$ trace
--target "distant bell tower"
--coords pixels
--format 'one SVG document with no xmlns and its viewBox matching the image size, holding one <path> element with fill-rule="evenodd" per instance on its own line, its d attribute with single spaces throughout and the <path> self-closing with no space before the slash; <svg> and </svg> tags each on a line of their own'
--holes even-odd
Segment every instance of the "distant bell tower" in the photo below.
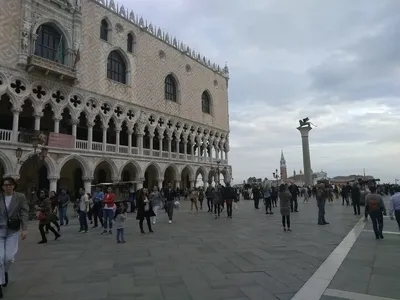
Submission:
<svg viewBox="0 0 400 300">
<path fill-rule="evenodd" d="M 288 181 L 287 180 L 287 170 L 286 161 L 284 157 L 283 150 L 281 150 L 280 168 L 281 176 L 281 180 L 284 182 Z"/>
</svg>

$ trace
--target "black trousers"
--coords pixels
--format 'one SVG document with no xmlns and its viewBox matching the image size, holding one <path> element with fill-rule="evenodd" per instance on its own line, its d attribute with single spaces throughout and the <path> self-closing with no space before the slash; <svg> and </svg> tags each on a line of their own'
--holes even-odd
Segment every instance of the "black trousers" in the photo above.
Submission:
<svg viewBox="0 0 400 300">
<path fill-rule="evenodd" d="M 60 231 L 60 227 L 59 223 L 55 220 L 51 221 L 51 223 L 55 225 L 57 229 L 57 231 Z M 50 223 L 48 224 L 46 224 L 46 232 L 49 232 L 50 228 Z"/>
<path fill-rule="evenodd" d="M 257 198 L 255 199 L 254 200 L 254 206 L 257 210 L 259 207 L 259 199 Z"/>
<path fill-rule="evenodd" d="M 221 208 L 220 204 L 214 204 L 214 214 L 220 216 Z"/>
<path fill-rule="evenodd" d="M 233 200 L 226 200 L 226 204 L 227 214 L 228 217 L 232 217 L 232 206 Z"/>
<path fill-rule="evenodd" d="M 370 212 L 369 215 L 373 225 L 373 228 L 376 238 L 382 237 L 384 235 L 382 234 L 383 228 L 383 215 L 381 211 L 373 211 L 375 212 Z"/>
<path fill-rule="evenodd" d="M 352 203 L 355 216 L 356 214 L 359 215 L 360 215 L 360 201 L 353 201 Z"/>
<path fill-rule="evenodd" d="M 39 224 L 39 230 L 41 235 L 42 241 L 47 241 L 47 240 L 44 228 L 45 228 L 52 232 L 55 236 L 55 237 L 59 236 L 59 233 L 52 227 L 50 223 L 46 224 Z"/>
<path fill-rule="evenodd" d="M 103 211 L 101 205 L 102 204 L 94 204 L 93 208 L 92 209 L 94 225 L 96 227 L 98 227 L 98 222 L 99 220 L 102 228 L 103 226 Z"/>
<path fill-rule="evenodd" d="M 399 229 L 400 231 L 400 210 L 395 210 L 397 211 L 394 211 L 395 218 L 397 222 Z"/>
<path fill-rule="evenodd" d="M 209 212 L 212 212 L 213 208 L 213 198 L 207 198 L 207 204 Z"/>
<path fill-rule="evenodd" d="M 271 197 L 271 200 L 274 207 L 278 206 L 277 205 L 277 198 L 273 197 Z"/>
<path fill-rule="evenodd" d="M 272 212 L 272 202 L 271 197 L 266 198 L 264 199 L 266 212 Z"/>
<path fill-rule="evenodd" d="M 152 232 L 151 222 L 150 221 L 150 217 L 146 216 L 145 218 L 146 220 L 149 232 Z M 140 219 L 139 224 L 139 228 L 140 226 L 141 233 L 144 233 L 143 225 L 144 219 L 142 219 L 144 218 Z"/>
<path fill-rule="evenodd" d="M 283 227 L 286 227 L 286 225 L 289 229 L 290 227 L 290 215 L 285 215 L 287 216 L 282 215 L 282 223 Z"/>
<path fill-rule="evenodd" d="M 296 197 L 292 197 L 290 203 L 291 210 L 292 212 L 294 211 L 298 211 L 298 204 L 297 195 Z"/>
</svg>

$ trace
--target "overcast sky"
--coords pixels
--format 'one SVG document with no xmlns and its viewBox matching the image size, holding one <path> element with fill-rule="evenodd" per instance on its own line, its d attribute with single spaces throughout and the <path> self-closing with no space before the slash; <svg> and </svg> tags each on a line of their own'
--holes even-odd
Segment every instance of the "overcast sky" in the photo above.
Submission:
<svg viewBox="0 0 400 300">
<path fill-rule="evenodd" d="M 181 40 L 213 61 L 222 65 L 227 61 L 230 69 L 229 95 L 230 115 L 230 135 L 231 149 L 229 161 L 233 168 L 234 182 L 240 182 L 251 176 L 271 178 L 274 170 L 279 167 L 280 151 L 284 150 L 289 174 L 303 170 L 300 133 L 296 130 L 300 118 L 309 117 L 317 127 L 310 132 L 310 142 L 312 166 L 314 172 L 323 169 L 331 177 L 339 175 L 362 174 L 365 167 L 367 173 L 386 181 L 392 181 L 400 175 L 400 0 L 392 0 L 194 0 L 120 0 L 119 2 Z"/>
</svg>

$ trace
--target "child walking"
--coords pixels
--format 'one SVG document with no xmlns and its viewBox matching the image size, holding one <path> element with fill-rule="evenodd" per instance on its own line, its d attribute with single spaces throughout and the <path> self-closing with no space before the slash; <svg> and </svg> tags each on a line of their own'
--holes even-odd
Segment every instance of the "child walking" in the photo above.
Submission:
<svg viewBox="0 0 400 300">
<path fill-rule="evenodd" d="M 121 207 L 118 207 L 116 211 L 115 217 L 114 219 L 117 232 L 116 236 L 117 240 L 117 243 L 125 243 L 124 234 L 124 223 L 127 217 L 127 211 Z"/>
</svg>

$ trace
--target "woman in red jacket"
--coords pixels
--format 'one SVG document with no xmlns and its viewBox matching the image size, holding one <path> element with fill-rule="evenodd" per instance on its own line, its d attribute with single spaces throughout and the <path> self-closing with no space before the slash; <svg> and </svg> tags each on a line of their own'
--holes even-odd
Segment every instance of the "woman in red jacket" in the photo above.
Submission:
<svg viewBox="0 0 400 300">
<path fill-rule="evenodd" d="M 112 222 L 114 215 L 115 198 L 115 194 L 112 191 L 111 187 L 109 187 L 106 194 L 104 196 L 103 219 L 104 229 L 102 233 L 102 234 L 107 233 L 107 228 L 109 234 L 112 234 Z"/>
</svg>

